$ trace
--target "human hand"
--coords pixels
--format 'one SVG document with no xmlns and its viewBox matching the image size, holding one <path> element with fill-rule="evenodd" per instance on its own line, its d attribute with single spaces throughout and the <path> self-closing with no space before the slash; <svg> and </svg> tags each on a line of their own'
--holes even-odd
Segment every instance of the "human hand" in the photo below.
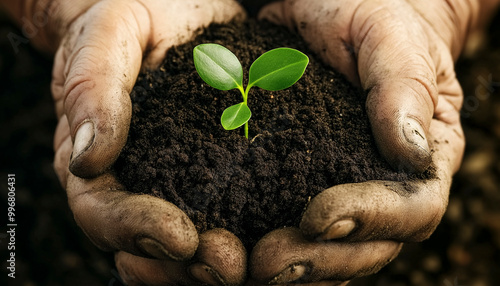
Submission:
<svg viewBox="0 0 500 286">
<path fill-rule="evenodd" d="M 103 250 L 118 251 L 115 257 L 119 273 L 128 285 L 189 284 L 206 283 L 212 285 L 241 283 L 245 279 L 246 269 L 246 253 L 238 238 L 224 230 L 212 230 L 198 235 L 193 224 L 181 210 L 169 202 L 151 196 L 128 193 L 108 170 L 115 160 L 126 142 L 131 116 L 131 104 L 129 94 L 141 69 L 154 68 L 161 63 L 168 48 L 187 41 L 192 37 L 197 28 L 216 22 L 226 22 L 236 17 L 243 18 L 244 14 L 239 5 L 231 0 L 206 1 L 202 0 L 153 0 L 133 1 L 104 0 L 82 3 L 59 2 L 57 20 L 52 28 L 60 38 L 60 44 L 55 57 L 52 89 L 59 121 L 54 140 L 55 154 L 55 169 L 63 186 L 67 192 L 69 204 L 78 224 L 91 240 Z"/>
<path fill-rule="evenodd" d="M 414 172 L 423 172 L 432 162 L 436 170 L 436 177 L 432 180 L 408 182 L 389 182 L 377 181 L 336 186 L 325 191 L 313 199 L 304 215 L 299 229 L 286 229 L 273 232 L 262 239 L 252 252 L 250 263 L 252 277 L 259 282 L 273 281 L 277 284 L 298 280 L 304 282 L 343 281 L 376 272 L 394 258 L 400 250 L 400 242 L 420 241 L 429 237 L 437 226 L 446 208 L 452 175 L 459 167 L 464 147 L 464 139 L 458 114 L 462 103 L 462 91 L 454 73 L 454 61 L 458 56 L 478 9 L 476 1 L 418 1 L 414 0 L 344 1 L 296 0 L 277 2 L 266 7 L 261 12 L 260 17 L 296 30 L 325 61 L 346 75 L 348 79 L 368 92 L 366 106 L 372 129 L 379 151 L 394 168 Z"/>
</svg>

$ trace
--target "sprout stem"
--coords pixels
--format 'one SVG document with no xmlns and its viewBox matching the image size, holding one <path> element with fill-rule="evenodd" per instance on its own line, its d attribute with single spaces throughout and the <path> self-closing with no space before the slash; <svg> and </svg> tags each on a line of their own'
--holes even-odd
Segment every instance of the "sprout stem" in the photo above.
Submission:
<svg viewBox="0 0 500 286">
<path fill-rule="evenodd" d="M 248 107 L 247 99 L 248 101 L 248 94 L 251 87 L 249 84 L 243 92 L 243 88 L 240 89 L 240 90 L 242 93 L 244 105 L 245 103 Z M 248 121 L 247 121 L 244 126 L 246 140 L 247 139 L 249 138 L 249 126 Z"/>
</svg>

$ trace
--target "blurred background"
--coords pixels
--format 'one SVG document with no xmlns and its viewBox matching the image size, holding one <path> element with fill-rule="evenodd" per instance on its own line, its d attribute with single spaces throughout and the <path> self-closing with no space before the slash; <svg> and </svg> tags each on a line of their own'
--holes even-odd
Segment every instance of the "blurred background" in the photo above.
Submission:
<svg viewBox="0 0 500 286">
<path fill-rule="evenodd" d="M 0 285 L 118 285 L 113 260 L 113 254 L 102 252 L 92 245 L 76 225 L 67 204 L 65 192 L 60 186 L 53 169 L 53 156 L 52 137 L 57 123 L 50 94 L 51 60 L 40 55 L 24 42 L 15 47 L 10 43 L 13 37 L 23 34 L 0 15 L 0 173 L 1 204 L 6 207 L 0 213 Z M 449 206 L 441 224 L 430 239 L 421 243 L 407 244 L 398 258 L 376 275 L 354 281 L 351 285 L 414 285 L 465 286 L 500 285 L 500 17 L 497 16 L 478 52 L 460 60 L 457 67 L 458 76 L 463 86 L 465 97 L 462 119 L 467 139 L 467 146 L 462 168 L 455 177 L 451 192 Z M 16 280 L 8 278 L 7 262 L 8 258 L 6 229 L 7 219 L 7 174 L 16 174 Z"/>
</svg>

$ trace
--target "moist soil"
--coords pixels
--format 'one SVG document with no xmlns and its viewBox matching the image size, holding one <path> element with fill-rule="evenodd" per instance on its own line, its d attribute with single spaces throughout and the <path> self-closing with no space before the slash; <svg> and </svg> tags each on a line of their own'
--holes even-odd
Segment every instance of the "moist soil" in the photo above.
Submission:
<svg viewBox="0 0 500 286">
<path fill-rule="evenodd" d="M 160 69 L 141 74 L 131 95 L 133 106 L 133 116 L 127 144 L 116 164 L 116 171 L 121 182 L 132 192 L 152 194 L 175 204 L 188 214 L 199 231 L 215 228 L 225 228 L 237 235 L 248 248 L 269 231 L 283 226 L 297 226 L 309 200 L 323 190 L 334 185 L 378 179 L 402 181 L 411 179 L 409 174 L 395 172 L 382 160 L 376 150 L 364 108 L 365 94 L 348 83 L 344 77 L 318 61 L 299 37 L 271 24 L 252 21 L 241 24 L 213 25 L 205 30 L 192 42 L 170 49 Z M 289 89 L 270 92 L 255 87 L 250 91 L 248 103 L 253 112 L 250 122 L 249 140 L 244 137 L 242 128 L 231 131 L 224 130 L 219 122 L 223 109 L 242 101 L 238 90 L 220 91 L 209 86 L 201 80 L 194 67 L 192 53 L 196 45 L 209 42 L 222 44 L 235 53 L 246 72 L 258 56 L 271 49 L 285 46 L 298 49 L 308 54 L 311 60 L 303 77 Z"/>
</svg>

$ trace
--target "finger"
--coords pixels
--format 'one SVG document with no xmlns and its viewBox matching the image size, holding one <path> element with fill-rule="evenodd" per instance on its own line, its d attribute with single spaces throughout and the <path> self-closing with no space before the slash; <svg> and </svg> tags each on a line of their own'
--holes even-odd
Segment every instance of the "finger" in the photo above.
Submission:
<svg viewBox="0 0 500 286">
<path fill-rule="evenodd" d="M 207 274 L 210 274 L 217 283 L 212 285 L 240 285 L 246 280 L 247 262 L 247 256 L 246 251 L 242 243 L 235 235 L 224 229 L 212 229 L 200 235 L 200 243 L 196 255 L 197 263 L 191 265 L 189 270 L 192 275 L 203 281 L 208 281 Z"/>
<path fill-rule="evenodd" d="M 265 284 L 282 284 L 294 282 L 306 283 L 310 282 L 331 281 L 335 286 L 355 277 L 363 276 L 375 273 L 397 256 L 401 248 L 401 244 L 393 241 L 375 241 L 354 243 L 318 242 L 305 239 L 298 228 L 284 228 L 270 233 L 260 240 L 253 249 L 250 260 L 251 274 L 254 279 Z"/>
<path fill-rule="evenodd" d="M 464 97 L 462 89 L 455 73 L 453 60 L 451 54 L 444 49 L 440 49 L 439 52 L 432 53 L 437 67 L 439 96 L 439 100 L 434 113 L 434 118 L 448 127 L 441 130 L 449 130 L 456 135 L 455 139 L 449 147 L 450 154 L 446 156 L 449 158 L 452 169 L 452 174 L 456 173 L 460 166 L 462 160 L 464 149 L 464 134 L 461 126 L 460 113 Z M 434 130 L 439 130 L 438 128 L 434 128 Z"/>
<path fill-rule="evenodd" d="M 363 183 L 339 185 L 331 188 L 321 193 L 312 200 L 304 214 L 300 226 L 303 232 L 307 237 L 326 240 L 344 237 L 350 241 L 357 241 L 379 239 L 391 239 L 401 241 L 420 241 L 429 237 L 439 223 L 446 209 L 451 181 L 455 166 L 461 156 L 464 146 L 464 142 L 460 127 L 447 124 L 441 121 L 433 120 L 431 127 L 433 146 L 433 162 L 435 162 L 435 173 L 432 179 L 401 182 L 377 181 L 371 181 Z"/>
<path fill-rule="evenodd" d="M 121 279 L 125 285 L 133 286 L 136 285 L 178 285 L 182 282 L 181 286 L 187 283 L 193 284 L 197 282 L 190 278 L 185 270 L 184 264 L 170 260 L 166 260 L 150 259 L 133 255 L 122 251 L 120 251 L 115 256 L 115 263 Z"/>
<path fill-rule="evenodd" d="M 395 169 L 416 172 L 422 172 L 431 164 L 431 155 L 428 140 L 428 131 L 438 99 L 438 93 L 436 67 L 429 53 L 429 40 L 421 25 L 413 24 L 419 22 L 411 7 L 407 4 L 396 7 L 378 7 L 375 2 L 365 1 L 359 7 L 352 20 L 351 34 L 354 48 L 357 52 L 359 77 L 363 88 L 369 91 L 366 106 L 376 143 L 381 153 Z"/>
<path fill-rule="evenodd" d="M 199 285 L 203 283 L 210 285 L 240 285 L 245 281 L 246 267 L 246 252 L 238 238 L 224 229 L 215 229 L 206 232 L 200 235 L 200 243 L 196 255 L 192 260 L 184 262 L 176 262 L 165 260 L 158 260 L 139 257 L 123 252 L 119 252 L 115 257 L 116 262 L 121 278 L 129 285 Z"/>
<path fill-rule="evenodd" d="M 184 212 L 174 205 L 161 199 L 147 195 L 138 195 L 127 192 L 116 180 L 111 174 L 104 174 L 94 179 L 83 179 L 70 174 L 67 183 L 68 201 L 77 223 L 92 241 L 97 246 L 104 250 L 122 250 L 137 255 L 162 259 L 183 260 L 191 258 L 195 253 L 198 243 L 198 237 L 195 227 Z"/>
<path fill-rule="evenodd" d="M 69 126 L 64 115 L 60 120 L 57 128 L 54 143 L 56 153 L 54 162 L 56 171 L 63 187 L 67 189 L 68 199 L 76 220 L 83 230 L 95 244 L 104 249 L 109 250 L 123 249 L 135 254 L 161 258 L 167 257 L 182 260 L 191 257 L 196 249 L 198 240 L 194 226 L 184 213 L 173 205 L 163 200 L 143 195 L 144 196 L 135 195 L 122 191 L 123 187 L 111 176 L 107 175 L 91 180 L 86 180 L 77 178 L 68 172 L 69 155 L 72 148 L 68 130 Z"/>
<path fill-rule="evenodd" d="M 54 168 L 60 182 L 63 188 L 66 189 L 68 173 L 69 172 L 68 167 L 72 150 L 72 144 L 70 135 L 69 130 L 69 125 L 67 119 L 64 114 L 59 120 L 55 133 L 54 138 L 54 149 L 55 153 L 54 160 Z"/>
<path fill-rule="evenodd" d="M 129 94 L 141 66 L 142 52 L 146 46 L 147 30 L 142 27 L 149 24 L 147 13 L 140 4 L 111 5 L 113 1 L 104 1 L 97 4 L 74 22 L 56 55 L 52 87 L 58 115 L 67 114 L 73 146 L 73 151 L 70 167 L 71 172 L 82 177 L 93 177 L 104 172 L 115 160 L 126 141 L 131 114 L 131 105 Z"/>
<path fill-rule="evenodd" d="M 409 4 L 388 5 L 372 1 L 331 2 L 327 6 L 321 0 L 313 0 L 306 3 L 315 9 L 306 8 L 304 2 L 296 1 L 285 1 L 265 7 L 260 17 L 295 28 L 318 54 L 329 64 L 347 76 L 350 81 L 361 86 L 369 92 L 366 105 L 376 143 L 381 153 L 394 168 L 412 172 L 423 172 L 431 162 L 428 139 L 428 129 L 438 101 L 438 89 L 436 81 L 436 68 L 429 52 L 430 48 L 429 43 L 439 42 L 435 39 L 428 39 L 427 34 L 418 23 L 422 22 Z"/>
</svg>

